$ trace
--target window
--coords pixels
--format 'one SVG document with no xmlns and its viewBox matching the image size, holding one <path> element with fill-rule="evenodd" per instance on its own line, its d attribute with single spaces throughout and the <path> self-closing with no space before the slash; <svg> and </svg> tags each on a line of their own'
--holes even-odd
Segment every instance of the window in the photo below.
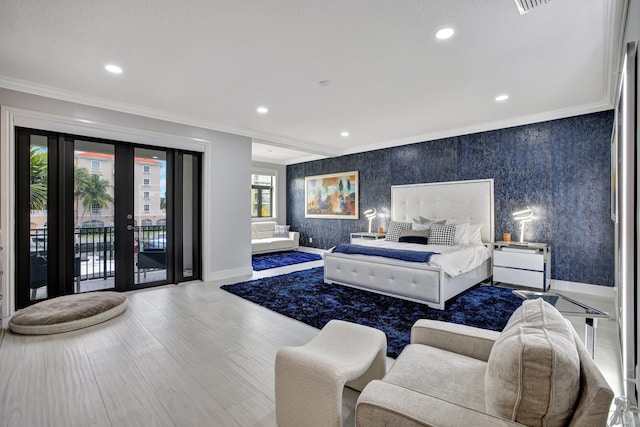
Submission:
<svg viewBox="0 0 640 427">
<path fill-rule="evenodd" d="M 272 202 L 274 189 L 275 177 L 271 175 L 264 175 L 252 174 L 251 211 L 252 218 L 261 217 L 273 217 L 273 207 Z"/>
<path fill-rule="evenodd" d="M 102 171 L 101 170 L 101 163 L 103 162 L 96 160 L 91 160 L 91 171 L 98 172 Z"/>
<path fill-rule="evenodd" d="M 144 219 L 141 221 L 141 225 L 144 226 L 151 226 L 152 224 L 152 220 L 150 219 Z"/>
<path fill-rule="evenodd" d="M 156 221 L 156 225 L 161 225 L 165 226 L 166 224 L 166 219 L 160 219 Z"/>
<path fill-rule="evenodd" d="M 143 165 L 143 173 L 146 174 L 150 174 L 150 166 L 148 165 Z"/>
<path fill-rule="evenodd" d="M 150 206 L 149 204 L 145 204 L 144 206 L 143 204 L 143 208 L 144 212 L 150 212 Z"/>
<path fill-rule="evenodd" d="M 148 178 L 144 178 L 143 181 L 143 185 L 145 186 L 149 186 L 150 184 L 150 179 Z"/>
<path fill-rule="evenodd" d="M 91 207 L 91 215 L 100 215 L 101 213 L 101 209 L 102 209 L 101 205 L 97 203 L 93 203 Z"/>
<path fill-rule="evenodd" d="M 150 198 L 150 193 L 149 191 L 145 191 L 144 190 L 143 195 L 144 200 L 149 200 Z"/>
</svg>

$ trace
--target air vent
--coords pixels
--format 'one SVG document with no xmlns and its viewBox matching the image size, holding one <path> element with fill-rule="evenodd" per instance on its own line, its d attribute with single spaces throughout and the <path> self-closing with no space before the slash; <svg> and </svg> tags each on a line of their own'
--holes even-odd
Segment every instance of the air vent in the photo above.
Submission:
<svg viewBox="0 0 640 427">
<path fill-rule="evenodd" d="M 536 7 L 550 2 L 552 0 L 514 0 L 518 9 L 519 13 L 522 15 L 528 12 L 532 9 Z"/>
</svg>

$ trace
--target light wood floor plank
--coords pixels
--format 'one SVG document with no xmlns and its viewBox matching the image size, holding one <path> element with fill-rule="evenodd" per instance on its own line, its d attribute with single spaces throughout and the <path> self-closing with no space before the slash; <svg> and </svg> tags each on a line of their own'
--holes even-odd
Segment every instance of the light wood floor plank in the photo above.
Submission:
<svg viewBox="0 0 640 427">
<path fill-rule="evenodd" d="M 153 388 L 155 394 L 176 424 L 180 426 L 238 426 L 231 416 L 217 403 L 211 394 L 186 373 L 167 350 L 159 350 L 136 357 L 135 362 L 138 368 L 144 375 Z"/>
<path fill-rule="evenodd" d="M 42 426 L 46 425 L 49 410 L 47 405 L 39 404 L 44 396 L 44 391 L 41 384 L 43 380 L 42 376 L 45 360 L 43 350 L 48 344 L 43 345 L 36 341 L 30 343 L 30 352 L 25 344 L 25 337 L 18 336 L 7 332 L 4 337 L 3 343 L 0 347 L 0 415 L 0 426 Z"/>
<path fill-rule="evenodd" d="M 123 348 L 88 353 L 93 371 L 112 425 L 125 427 L 148 426 L 176 426 L 143 375 Z"/>
</svg>

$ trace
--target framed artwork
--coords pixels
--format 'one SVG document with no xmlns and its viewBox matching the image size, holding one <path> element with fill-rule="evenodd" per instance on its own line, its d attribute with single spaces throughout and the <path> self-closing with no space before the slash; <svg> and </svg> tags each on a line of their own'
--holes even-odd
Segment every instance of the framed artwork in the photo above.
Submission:
<svg viewBox="0 0 640 427">
<path fill-rule="evenodd" d="M 311 218 L 338 219 L 358 219 L 358 171 L 352 171 L 339 173 L 305 177 L 305 218 Z"/>
</svg>

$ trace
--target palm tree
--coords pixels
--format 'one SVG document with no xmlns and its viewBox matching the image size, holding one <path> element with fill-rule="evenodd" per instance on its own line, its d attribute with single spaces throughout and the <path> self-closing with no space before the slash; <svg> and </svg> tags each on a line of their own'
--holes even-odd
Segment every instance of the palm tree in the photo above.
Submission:
<svg viewBox="0 0 640 427">
<path fill-rule="evenodd" d="M 75 167 L 74 170 L 74 189 L 75 211 L 75 222 L 76 226 L 80 226 L 79 217 L 79 209 L 80 199 L 82 195 L 84 190 L 87 186 L 91 175 L 87 169 L 83 168 Z"/>
<path fill-rule="evenodd" d="M 47 182 L 48 176 L 47 151 L 41 151 L 42 147 L 31 147 L 30 152 L 30 209 L 34 211 L 44 210 L 47 206 Z"/>
<path fill-rule="evenodd" d="M 87 210 L 91 211 L 91 210 L 94 205 L 98 205 L 104 208 L 108 207 L 108 203 L 112 203 L 113 199 L 107 191 L 109 183 L 101 178 L 101 176 L 89 174 L 89 172 L 84 168 L 85 172 L 81 172 L 81 169 L 76 169 L 75 194 L 82 206 L 83 210 L 80 220 L 80 225 Z"/>
</svg>

